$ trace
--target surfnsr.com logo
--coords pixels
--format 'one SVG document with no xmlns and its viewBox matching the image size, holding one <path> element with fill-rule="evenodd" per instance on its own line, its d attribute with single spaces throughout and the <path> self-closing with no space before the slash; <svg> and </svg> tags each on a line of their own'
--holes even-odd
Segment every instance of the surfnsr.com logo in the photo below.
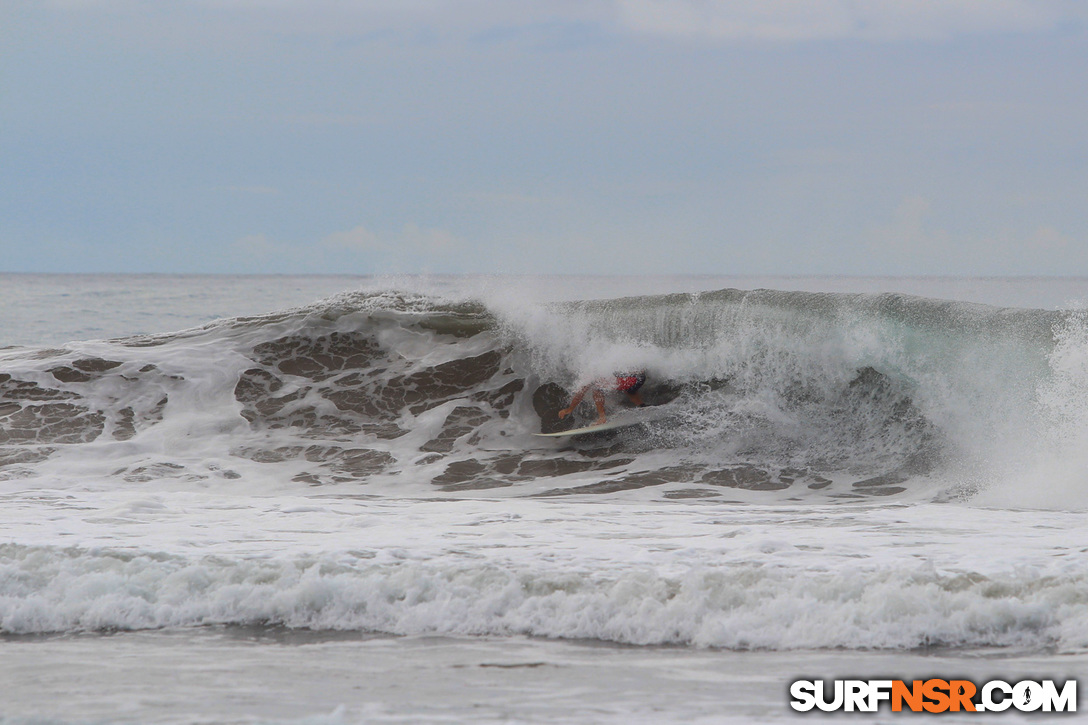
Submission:
<svg viewBox="0 0 1088 725">
<path fill-rule="evenodd" d="M 932 713 L 953 712 L 1000 712 L 1012 709 L 1022 712 L 1076 712 L 1077 680 L 1069 679 L 1059 687 L 1053 680 L 1009 682 L 992 680 L 979 686 L 969 680 L 946 680 L 934 678 L 909 682 L 898 680 L 797 680 L 790 685 L 791 706 L 795 711 L 806 712 L 816 709 L 827 712 L 877 712 L 882 703 L 888 703 L 892 712 L 908 711 Z"/>
</svg>

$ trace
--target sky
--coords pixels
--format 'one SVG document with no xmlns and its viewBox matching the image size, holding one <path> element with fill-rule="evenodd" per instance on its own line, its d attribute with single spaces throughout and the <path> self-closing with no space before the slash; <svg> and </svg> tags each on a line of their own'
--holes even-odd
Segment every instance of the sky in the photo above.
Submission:
<svg viewBox="0 0 1088 725">
<path fill-rule="evenodd" d="M 0 0 L 0 272 L 329 273 L 1012 275 L 1088 275 L 1088 2 L 1072 0 Z"/>
</svg>

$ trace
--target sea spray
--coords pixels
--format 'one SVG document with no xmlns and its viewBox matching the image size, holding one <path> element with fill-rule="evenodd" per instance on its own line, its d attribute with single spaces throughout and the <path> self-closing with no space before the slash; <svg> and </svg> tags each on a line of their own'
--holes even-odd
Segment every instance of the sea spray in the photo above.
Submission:
<svg viewBox="0 0 1088 725">
<path fill-rule="evenodd" d="M 7 477 L 49 472 L 60 480 L 76 460 L 86 480 L 135 483 L 162 477 L 219 485 L 256 470 L 283 485 L 350 485 L 398 495 L 506 489 L 503 495 L 609 492 L 655 487 L 664 495 L 721 495 L 724 488 L 787 492 L 791 495 L 895 496 L 934 479 L 962 492 L 983 490 L 1048 439 L 1054 464 L 1075 460 L 1080 448 L 1067 439 L 1082 414 L 1083 324 L 1061 312 L 1008 309 L 890 294 L 850 294 L 724 290 L 713 292 L 542 304 L 493 299 L 487 303 L 395 291 L 348 293 L 312 305 L 263 316 L 229 319 L 179 333 L 70 345 L 66 349 L 6 352 L 0 390 L 5 404 L 0 432 Z M 643 396 L 667 415 L 642 429 L 566 444 L 544 444 L 529 434 L 557 424 L 557 410 L 578 383 L 631 366 L 650 374 Z M 586 488 L 603 474 L 609 485 Z"/>
</svg>

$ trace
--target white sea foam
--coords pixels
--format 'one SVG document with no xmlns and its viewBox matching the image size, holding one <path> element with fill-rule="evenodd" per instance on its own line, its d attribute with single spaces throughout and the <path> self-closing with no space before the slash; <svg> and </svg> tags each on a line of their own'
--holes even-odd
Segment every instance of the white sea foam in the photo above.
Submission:
<svg viewBox="0 0 1088 725">
<path fill-rule="evenodd" d="M 439 281 L 442 297 L 416 290 L 345 295 L 301 309 L 128 342 L 83 341 L 59 351 L 8 349 L 1 360 L 16 401 L 27 411 L 75 400 L 104 421 L 88 419 L 86 441 L 14 441 L 0 481 L 0 631 L 31 632 L 265 623 L 411 634 L 513 634 L 734 648 L 867 647 L 908 648 L 926 644 L 1051 647 L 1073 652 L 1086 646 L 1086 571 L 1074 554 L 1088 545 L 1079 527 L 1086 457 L 1085 340 L 1082 317 L 890 296 L 708 295 L 555 305 L 574 289 L 539 286 L 516 298 L 504 285 Z M 594 449 L 533 438 L 543 421 L 533 393 L 547 382 L 572 383 L 632 362 L 649 367 L 652 379 L 690 386 L 671 405 L 677 416 L 644 441 Z M 462 389 L 419 376 L 446 365 L 462 376 L 486 369 L 489 377 Z M 336 354 L 336 335 L 370 367 L 298 367 Z M 384 406 L 377 426 L 362 413 L 365 393 Z M 415 407 L 428 384 L 445 398 Z M 325 347 L 295 353 L 314 340 Z"/>
<path fill-rule="evenodd" d="M 29 594 L 16 590 L 4 597 L 0 627 L 11 633 L 182 627 L 214 624 L 281 625 L 297 628 L 356 630 L 397 634 L 524 635 L 601 640 L 631 644 L 686 644 L 743 649 L 880 648 L 907 649 L 924 645 L 1053 647 L 1066 652 L 1088 647 L 1088 612 L 1082 603 L 1088 588 L 1083 579 L 1053 584 L 1043 577 L 1007 576 L 974 583 L 966 576 L 939 576 L 922 568 L 866 571 L 863 584 L 854 574 L 821 575 L 767 570 L 757 565 L 729 570 L 693 571 L 679 578 L 662 577 L 650 569 L 619 573 L 596 571 L 588 581 L 564 571 L 524 573 L 492 565 L 444 566 L 406 562 L 391 566 L 345 567 L 339 557 L 290 563 L 165 562 L 142 556 L 125 561 L 101 552 L 42 565 L 47 554 L 35 550 L 24 559 L 49 584 Z M 3 572 L 8 586 L 23 573 Z"/>
<path fill-rule="evenodd" d="M 677 504 L 646 511 L 636 505 L 526 501 L 384 502 L 297 498 L 229 499 L 189 494 L 78 496 L 69 493 L 54 500 L 53 511 L 82 511 L 82 517 L 41 517 L 3 528 L 4 539 L 24 542 L 35 529 L 39 543 L 0 546 L 0 631 L 12 633 L 172 627 L 214 624 L 277 624 L 302 628 L 359 630 L 397 634 L 520 635 L 596 639 L 632 644 L 681 644 L 733 648 L 910 648 L 925 645 L 1054 647 L 1068 652 L 1088 648 L 1088 578 L 1074 559 L 1051 554 L 1088 545 L 1077 515 L 981 511 L 959 506 L 829 507 L 807 510 Z M 1017 552 L 997 558 L 990 554 L 1010 526 L 1021 532 Z"/>
</svg>

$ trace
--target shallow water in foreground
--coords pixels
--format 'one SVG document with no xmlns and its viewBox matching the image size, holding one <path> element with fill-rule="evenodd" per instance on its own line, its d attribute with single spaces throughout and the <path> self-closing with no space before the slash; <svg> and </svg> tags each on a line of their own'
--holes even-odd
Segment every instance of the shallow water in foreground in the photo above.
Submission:
<svg viewBox="0 0 1088 725">
<path fill-rule="evenodd" d="M 667 647 L 629 647 L 589 641 L 510 638 L 393 637 L 346 633 L 232 627 L 6 639 L 1 642 L 0 680 L 6 684 L 3 723 L 81 722 L 104 723 L 297 723 L 339 725 L 346 723 L 745 723 L 821 719 L 889 723 L 912 717 L 901 713 L 820 715 L 795 713 L 788 708 L 788 682 L 794 679 L 876 677 L 923 679 L 942 673 L 978 682 L 1054 677 L 1063 681 L 1070 672 L 1086 672 L 1088 656 L 996 649 L 888 652 L 819 650 L 738 652 Z M 1001 722 L 1039 722 L 1041 718 L 1008 711 L 999 716 Z M 980 722 L 978 715 L 944 713 L 941 722 Z M 1058 720 L 1075 721 L 1072 714 L 1055 716 Z"/>
</svg>

